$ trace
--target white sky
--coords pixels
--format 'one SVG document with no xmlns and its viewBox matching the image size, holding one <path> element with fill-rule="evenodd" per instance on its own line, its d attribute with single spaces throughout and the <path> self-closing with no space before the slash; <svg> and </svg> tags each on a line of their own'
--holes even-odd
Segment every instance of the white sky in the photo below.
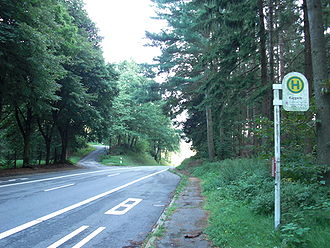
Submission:
<svg viewBox="0 0 330 248">
<path fill-rule="evenodd" d="M 100 31 L 100 35 L 104 38 L 102 44 L 105 58 L 107 62 L 118 62 L 132 59 L 138 63 L 142 63 L 146 62 L 151 63 L 153 57 L 157 56 L 161 53 L 158 48 L 142 46 L 148 41 L 145 38 L 145 30 L 153 32 L 159 32 L 164 25 L 161 21 L 151 19 L 150 16 L 156 16 L 151 5 L 153 3 L 149 0 L 83 0 L 86 4 L 85 7 L 90 17 L 96 24 Z"/>
</svg>

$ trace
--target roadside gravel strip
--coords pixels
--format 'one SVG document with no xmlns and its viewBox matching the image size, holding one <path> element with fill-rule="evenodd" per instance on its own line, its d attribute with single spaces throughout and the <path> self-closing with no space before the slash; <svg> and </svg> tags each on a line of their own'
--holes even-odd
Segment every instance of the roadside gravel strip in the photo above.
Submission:
<svg viewBox="0 0 330 248">
<path fill-rule="evenodd" d="M 159 219 L 152 233 L 156 233 L 159 228 L 163 226 L 165 230 L 161 237 L 152 236 L 143 248 L 166 248 L 170 247 L 179 248 L 189 248 L 193 247 L 204 248 L 208 248 L 212 247 L 205 234 L 204 231 L 207 225 L 207 213 L 203 208 L 203 197 L 201 196 L 200 183 L 199 179 L 190 177 L 187 185 L 181 193 L 176 197 L 172 201 Z M 176 208 L 171 216 L 167 216 L 167 212 L 171 206 Z"/>
<path fill-rule="evenodd" d="M 85 200 L 64 208 L 39 218 L 13 228 L 4 232 L 0 233 L 0 240 L 12 235 L 21 231 L 29 228 L 38 224 L 62 214 L 79 207 L 87 204 L 96 200 L 104 197 L 113 193 L 129 186 L 136 183 L 164 172 L 168 170 L 169 169 L 165 169 L 160 171 L 159 171 L 140 178 L 113 189 L 97 195 L 93 197 L 89 198 Z"/>
</svg>

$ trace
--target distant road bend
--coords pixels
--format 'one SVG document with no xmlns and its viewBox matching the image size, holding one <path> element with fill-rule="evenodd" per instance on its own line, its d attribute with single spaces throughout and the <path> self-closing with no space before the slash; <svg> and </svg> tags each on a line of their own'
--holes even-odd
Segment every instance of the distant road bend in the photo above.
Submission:
<svg viewBox="0 0 330 248">
<path fill-rule="evenodd" d="M 169 167 L 159 166 L 125 167 L 106 167 L 96 162 L 99 155 L 105 151 L 105 147 L 99 146 L 95 151 L 80 161 L 80 165 L 86 167 L 78 170 L 0 178 L 0 247 L 21 248 L 31 247 L 36 248 L 77 247 L 105 247 L 109 248 L 138 247 L 146 237 L 170 200 L 171 193 L 175 190 L 179 180 L 178 176 L 167 171 Z"/>
</svg>

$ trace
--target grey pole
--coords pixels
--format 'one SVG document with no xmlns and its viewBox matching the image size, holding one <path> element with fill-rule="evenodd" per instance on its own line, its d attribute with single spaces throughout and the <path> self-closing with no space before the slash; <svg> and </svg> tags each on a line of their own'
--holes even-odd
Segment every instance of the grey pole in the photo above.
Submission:
<svg viewBox="0 0 330 248">
<path fill-rule="evenodd" d="M 273 84 L 274 94 L 274 99 L 273 103 L 274 107 L 274 135 L 275 159 L 275 163 L 276 167 L 275 172 L 275 214 L 274 219 L 275 229 L 279 229 L 278 228 L 280 224 L 281 212 L 280 188 L 281 184 L 280 169 L 280 107 L 282 104 L 282 100 L 280 100 L 279 96 L 279 92 L 282 88 L 282 84 Z"/>
</svg>

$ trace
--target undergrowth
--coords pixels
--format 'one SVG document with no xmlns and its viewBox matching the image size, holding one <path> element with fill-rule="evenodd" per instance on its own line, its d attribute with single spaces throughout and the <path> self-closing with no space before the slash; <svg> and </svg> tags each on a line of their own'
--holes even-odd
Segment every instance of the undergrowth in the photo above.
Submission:
<svg viewBox="0 0 330 248">
<path fill-rule="evenodd" d="M 101 163 L 105 165 L 112 166 L 150 166 L 161 165 L 156 162 L 150 155 L 143 153 L 136 152 L 128 150 L 124 150 L 126 151 L 119 152 L 121 153 L 112 151 L 110 152 L 112 153 L 101 156 Z"/>
<path fill-rule="evenodd" d="M 256 159 L 236 159 L 210 163 L 206 162 L 198 166 L 190 166 L 187 162 L 178 168 L 189 170 L 193 175 L 202 178 L 203 193 L 207 199 L 206 207 L 210 212 L 209 227 L 207 231 L 215 246 L 236 248 L 249 247 L 258 248 L 256 247 L 307 248 L 327 248 L 330 243 L 330 238 L 328 234 L 330 230 L 330 215 L 329 186 L 324 185 L 323 180 L 319 178 L 320 168 L 309 164 L 302 167 L 311 173 L 291 173 L 299 168 L 297 164 L 283 166 L 283 173 L 281 193 L 282 215 L 281 226 L 279 230 L 275 232 L 273 223 L 274 201 L 274 183 L 269 171 L 269 166 L 264 160 Z"/>
</svg>

